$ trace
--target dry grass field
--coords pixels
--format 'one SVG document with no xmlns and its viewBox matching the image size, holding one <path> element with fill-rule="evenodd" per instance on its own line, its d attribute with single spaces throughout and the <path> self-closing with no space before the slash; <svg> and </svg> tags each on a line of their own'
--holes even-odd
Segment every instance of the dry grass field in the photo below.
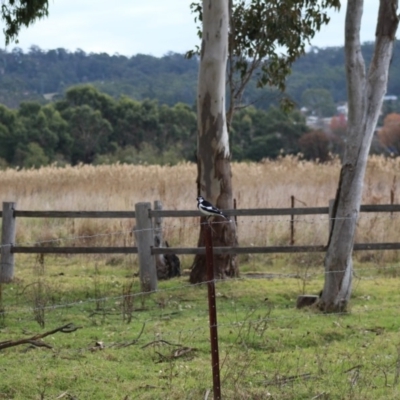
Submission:
<svg viewBox="0 0 400 400">
<path fill-rule="evenodd" d="M 96 166 L 84 165 L 62 168 L 47 167 L 35 170 L 6 170 L 0 172 L 0 200 L 5 201 L 15 201 L 19 210 L 133 210 L 136 202 L 161 200 L 165 209 L 194 209 L 196 205 L 196 168 L 194 164 L 187 163 L 175 166 L 114 165 L 108 166 Z M 275 161 L 266 161 L 259 163 L 233 163 L 233 186 L 238 208 L 289 207 L 292 194 L 296 198 L 295 207 L 327 206 L 329 199 L 334 198 L 340 167 L 339 159 L 325 164 L 304 161 L 294 157 L 285 157 Z M 69 245 L 96 245 L 125 245 L 132 241 L 130 232 L 134 224 L 134 220 L 37 220 L 19 218 L 17 222 L 17 243 L 21 244 L 59 239 L 68 239 Z M 371 157 L 364 186 L 363 204 L 389 204 L 392 189 L 395 203 L 400 200 L 396 186 L 397 178 L 400 173 L 400 160 L 380 157 Z M 243 217 L 238 220 L 238 230 L 241 243 L 248 245 L 289 244 L 289 217 Z M 357 240 L 361 242 L 372 241 L 396 241 L 395 216 L 384 214 L 363 214 L 360 219 Z M 327 215 L 296 217 L 296 244 L 324 244 L 327 239 L 328 226 Z M 168 219 L 164 221 L 165 238 L 174 246 L 190 246 L 196 243 L 198 222 L 196 218 Z"/>
</svg>

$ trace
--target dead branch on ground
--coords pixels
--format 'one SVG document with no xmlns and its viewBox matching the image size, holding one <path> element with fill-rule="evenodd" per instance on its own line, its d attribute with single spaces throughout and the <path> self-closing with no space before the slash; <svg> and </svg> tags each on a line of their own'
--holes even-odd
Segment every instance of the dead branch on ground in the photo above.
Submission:
<svg viewBox="0 0 400 400">
<path fill-rule="evenodd" d="M 65 325 L 47 332 L 41 334 L 37 334 L 31 337 L 15 340 L 11 340 L 0 342 L 0 351 L 4 349 L 24 344 L 29 344 L 33 345 L 37 347 L 41 347 L 52 348 L 51 346 L 43 342 L 41 339 L 50 335 L 57 333 L 57 332 L 68 333 L 74 332 L 83 327 L 77 327 L 72 323 L 70 323 Z"/>
</svg>

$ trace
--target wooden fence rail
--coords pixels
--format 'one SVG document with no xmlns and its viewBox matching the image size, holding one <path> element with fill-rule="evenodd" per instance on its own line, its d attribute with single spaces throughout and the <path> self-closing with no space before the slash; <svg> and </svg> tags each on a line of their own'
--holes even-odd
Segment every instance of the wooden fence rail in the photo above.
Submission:
<svg viewBox="0 0 400 400">
<path fill-rule="evenodd" d="M 138 203 L 135 207 L 135 211 L 25 211 L 16 209 L 16 203 L 3 203 L 3 209 L 0 213 L 2 220 L 1 255 L 0 264 L 0 283 L 11 282 L 14 275 L 14 254 L 22 253 L 31 254 L 139 254 L 140 275 L 143 291 L 155 291 L 157 286 L 155 263 L 155 256 L 166 254 L 192 255 L 205 253 L 205 247 L 188 248 L 168 247 L 158 247 L 154 245 L 154 233 L 159 234 L 161 218 L 174 218 L 197 217 L 202 215 L 196 210 L 162 210 L 159 202 L 155 202 L 155 210 L 151 209 L 151 203 Z M 135 235 L 137 247 L 68 247 L 34 246 L 30 247 L 22 246 L 15 246 L 16 218 L 102 218 L 135 219 L 136 223 Z M 330 210 L 334 202 L 330 201 L 330 207 L 320 207 L 244 209 L 223 210 L 226 214 L 233 217 L 254 216 L 291 216 L 290 225 L 293 233 L 294 215 L 311 215 L 326 214 L 331 215 Z M 325 245 L 312 246 L 296 246 L 291 239 L 291 246 L 245 247 L 213 247 L 214 254 L 241 254 L 319 252 L 327 251 Z M 365 250 L 400 250 L 400 243 L 358 243 L 354 245 L 354 251 Z M 389 213 L 400 212 L 400 204 L 390 204 L 386 205 L 361 205 L 360 212 L 391 212 Z M 153 220 L 157 222 L 153 230 Z"/>
<path fill-rule="evenodd" d="M 14 217 L 37 218 L 108 218 L 116 218 L 120 219 L 125 218 L 136 218 L 136 213 L 133 211 L 26 211 L 14 210 Z"/>
<path fill-rule="evenodd" d="M 24 211 L 14 209 L 14 217 L 37 218 L 118 218 L 128 218 L 135 219 L 136 215 L 135 211 Z M 329 207 L 302 207 L 300 208 L 271 208 L 249 209 L 243 209 L 223 210 L 228 216 L 273 216 L 296 215 L 304 215 L 329 214 Z M 149 218 L 180 217 L 197 217 L 201 216 L 200 212 L 196 210 L 155 210 L 149 209 Z M 400 212 L 400 204 L 386 205 L 361 205 L 360 212 Z M 2 217 L 2 211 L 0 211 L 0 217 Z"/>
<path fill-rule="evenodd" d="M 138 254 L 138 247 L 35 247 L 11 246 L 11 253 L 38 254 Z M 259 247 L 255 246 L 233 247 L 213 247 L 214 254 L 258 254 L 316 252 L 325 252 L 328 248 L 323 245 L 305 245 L 301 246 L 279 246 Z M 171 247 L 165 247 L 159 248 L 151 247 L 151 255 L 177 254 L 180 255 L 190 255 L 205 254 L 205 247 L 187 247 L 183 248 Z M 400 243 L 394 242 L 388 242 L 384 243 L 360 243 L 354 244 L 353 251 L 378 250 L 400 250 Z"/>
</svg>

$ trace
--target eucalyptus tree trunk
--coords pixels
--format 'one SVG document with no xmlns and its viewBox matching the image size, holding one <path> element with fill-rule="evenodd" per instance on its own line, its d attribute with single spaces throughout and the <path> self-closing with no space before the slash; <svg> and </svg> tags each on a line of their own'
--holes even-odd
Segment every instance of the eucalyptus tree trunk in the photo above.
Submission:
<svg viewBox="0 0 400 400">
<path fill-rule="evenodd" d="M 228 52 L 229 11 L 229 0 L 203 0 L 203 23 L 198 85 L 197 109 L 198 119 L 197 160 L 198 165 L 197 188 L 198 194 L 221 209 L 233 209 L 229 140 L 225 113 L 226 71 Z M 212 225 L 214 246 L 237 246 L 236 228 L 234 222 L 227 222 L 218 217 Z M 236 255 L 221 255 L 214 258 L 215 277 L 221 278 L 238 275 L 238 265 Z M 206 281 L 206 267 L 205 256 L 195 256 L 190 277 L 191 284 Z M 204 225 L 201 225 L 198 246 L 204 246 Z M 204 218 L 200 221 L 204 223 Z"/>
<path fill-rule="evenodd" d="M 355 233 L 362 195 L 363 184 L 369 151 L 387 86 L 388 74 L 398 22 L 397 9 L 399 0 L 380 0 L 375 46 L 372 60 L 367 73 L 361 51 L 360 34 L 361 20 L 364 0 L 348 0 L 345 27 L 345 46 L 346 70 L 349 112 L 348 117 L 347 140 L 334 207 L 330 236 L 325 261 L 325 282 L 323 291 L 318 305 L 320 309 L 326 312 L 340 312 L 346 309 L 351 295 L 353 270 L 352 253 Z"/>
</svg>

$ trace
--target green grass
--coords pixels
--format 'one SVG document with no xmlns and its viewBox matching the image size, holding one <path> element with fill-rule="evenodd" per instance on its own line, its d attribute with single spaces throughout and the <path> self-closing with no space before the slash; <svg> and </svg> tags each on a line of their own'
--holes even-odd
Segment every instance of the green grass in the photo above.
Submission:
<svg viewBox="0 0 400 400">
<path fill-rule="evenodd" d="M 141 295 L 135 257 L 116 258 L 84 257 L 47 257 L 43 260 L 31 257 L 17 257 L 15 283 L 2 286 L 2 305 L 5 314 L 0 320 L 0 341 L 21 339 L 71 323 L 80 328 L 71 333 L 55 333 L 42 340 L 53 348 L 20 345 L 0 351 L 0 399 L 203 399 L 212 386 L 207 294 L 206 285 L 190 286 L 186 277 L 159 283 L 159 291 L 151 295 Z M 316 294 L 323 286 L 320 257 L 256 257 L 242 260 L 242 275 L 240 279 L 216 283 L 221 370 L 223 399 L 400 399 L 399 375 L 400 371 L 400 321 L 398 308 L 400 301 L 399 265 L 377 266 L 372 263 L 357 264 L 349 314 L 325 315 L 311 309 L 296 310 L 294 306 L 298 295 L 304 293 Z M 245 273 L 270 273 L 269 278 L 249 279 Z"/>
</svg>

